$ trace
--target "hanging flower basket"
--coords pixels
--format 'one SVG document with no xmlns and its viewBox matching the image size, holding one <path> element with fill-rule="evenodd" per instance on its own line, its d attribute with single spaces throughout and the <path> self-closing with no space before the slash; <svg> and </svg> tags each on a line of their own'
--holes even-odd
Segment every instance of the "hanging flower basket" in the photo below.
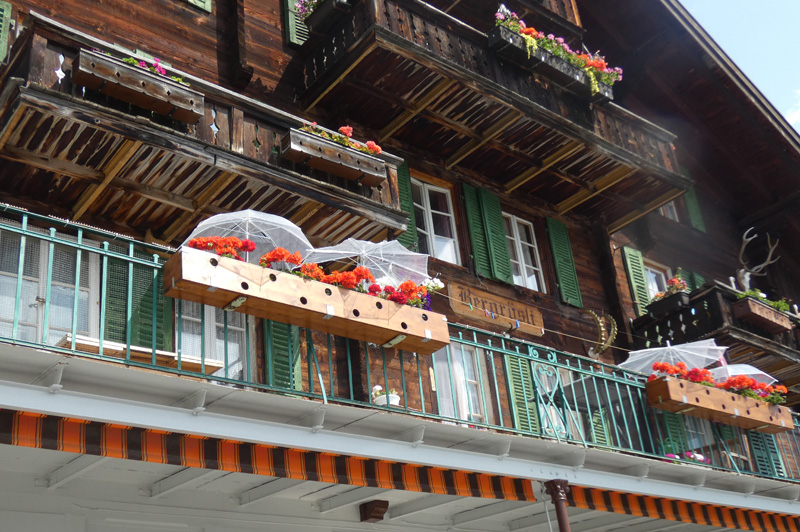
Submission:
<svg viewBox="0 0 800 532">
<path fill-rule="evenodd" d="M 769 433 L 777 433 L 793 430 L 794 426 L 791 414 L 788 408 L 770 404 L 766 402 L 686 380 L 666 377 L 662 377 L 646 383 L 646 393 L 649 404 L 654 408 L 735 426 L 743 429 Z"/>
<path fill-rule="evenodd" d="M 204 98 L 202 94 L 164 76 L 153 73 L 143 68 L 129 64 L 101 53 L 82 49 L 73 62 L 72 82 L 119 100 L 172 118 L 185 123 L 194 124 L 203 116 Z"/>
<path fill-rule="evenodd" d="M 613 100 L 613 91 L 611 86 L 598 81 L 596 94 L 592 92 L 591 80 L 585 71 L 539 47 L 529 53 L 524 37 L 504 26 L 496 26 L 488 32 L 488 47 L 496 51 L 498 55 L 520 65 L 524 68 L 541 74 L 558 85 L 584 97 L 588 97 L 592 102 L 601 103 Z"/>
<path fill-rule="evenodd" d="M 289 272 L 283 272 L 194 249 L 186 248 L 173 255 L 165 265 L 164 273 L 166 296 L 200 303 L 341 336 L 423 354 L 429 354 L 450 343 L 446 317 L 440 314 L 300 277 Z"/>
<path fill-rule="evenodd" d="M 352 5 L 348 0 L 323 0 L 304 21 L 306 25 L 311 33 L 323 35 L 328 33 L 344 16 L 350 12 Z"/>
<path fill-rule="evenodd" d="M 303 131 L 292 129 L 281 139 L 281 155 L 286 158 L 332 174 L 370 186 L 378 186 L 387 179 L 386 163 L 380 158 L 349 148 L 331 140 Z"/>
<path fill-rule="evenodd" d="M 396 394 L 388 394 L 389 402 L 389 406 L 400 406 L 400 396 Z M 376 405 L 386 406 L 386 395 L 382 394 L 373 398 L 373 403 Z"/>
<path fill-rule="evenodd" d="M 746 297 L 737 301 L 732 305 L 735 316 L 765 331 L 775 334 L 779 334 L 787 332 L 792 329 L 792 323 L 790 317 L 763 302 L 751 297 Z"/>
<path fill-rule="evenodd" d="M 678 292 L 652 302 L 646 306 L 649 315 L 653 317 L 660 317 L 689 306 L 690 300 L 689 292 Z"/>
</svg>

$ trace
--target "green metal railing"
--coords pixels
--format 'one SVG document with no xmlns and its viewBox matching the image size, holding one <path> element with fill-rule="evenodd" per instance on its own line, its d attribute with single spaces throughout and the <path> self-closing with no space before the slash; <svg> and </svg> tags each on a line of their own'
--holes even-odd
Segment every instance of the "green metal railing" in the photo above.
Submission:
<svg viewBox="0 0 800 532">
<path fill-rule="evenodd" d="M 582 357 L 458 325 L 451 324 L 451 344 L 431 355 L 419 355 L 166 297 L 163 288 L 163 265 L 172 252 L 165 248 L 150 246 L 110 233 L 0 205 L 0 342 L 53 350 L 103 360 L 205 378 L 221 384 L 246 386 L 272 392 L 403 412 L 407 414 L 482 429 L 500 430 L 577 445 L 636 454 L 660 460 L 702 464 L 708 467 L 781 479 L 800 480 L 800 429 L 772 436 L 651 409 L 645 398 L 643 376 Z M 377 384 L 383 388 L 378 394 L 370 393 Z"/>
</svg>

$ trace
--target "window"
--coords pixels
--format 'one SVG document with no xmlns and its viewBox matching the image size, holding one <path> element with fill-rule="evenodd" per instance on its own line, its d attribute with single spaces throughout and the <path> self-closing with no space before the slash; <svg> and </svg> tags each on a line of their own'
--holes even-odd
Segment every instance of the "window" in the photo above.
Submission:
<svg viewBox="0 0 800 532">
<path fill-rule="evenodd" d="M 28 235 L 25 240 L 20 303 L 17 309 L 16 300 L 21 243 L 21 235 L 8 231 L 0 232 L 0 335 L 12 338 L 16 312 L 18 313 L 16 338 L 20 340 L 54 345 L 73 329 L 74 320 L 77 335 L 97 336 L 99 320 L 97 313 L 97 305 L 88 303 L 99 300 L 99 262 L 96 254 L 82 251 L 79 264 L 77 250 L 73 247 L 56 244 L 51 247 L 50 242 Z M 77 299 L 75 289 L 76 273 L 78 273 L 78 284 Z M 64 239 L 70 238 L 65 235 L 58 235 Z"/>
<path fill-rule="evenodd" d="M 492 423 L 494 418 L 491 412 L 491 393 L 486 369 L 487 355 L 483 349 L 453 342 L 449 347 L 442 348 L 433 354 L 434 367 L 433 372 L 440 415 L 472 422 Z"/>
<path fill-rule="evenodd" d="M 503 217 L 509 256 L 511 262 L 514 284 L 545 293 L 546 291 L 542 271 L 540 257 L 532 224 L 515 216 L 503 213 Z"/>
<path fill-rule="evenodd" d="M 667 281 L 671 276 L 669 269 L 649 261 L 644 261 L 644 270 L 649 298 L 652 299 L 657 293 L 666 291 L 667 287 Z"/>
<path fill-rule="evenodd" d="M 185 0 L 186 2 L 203 10 L 210 13 L 212 9 L 211 4 L 211 0 Z"/>
<path fill-rule="evenodd" d="M 182 356 L 189 356 L 199 359 L 213 360 L 221 363 L 225 366 L 214 375 L 222 377 L 238 379 L 243 377 L 243 359 L 246 348 L 245 338 L 247 333 L 247 323 L 245 314 L 233 312 L 227 312 L 222 309 L 187 301 L 181 301 L 179 307 L 181 327 L 180 349 Z"/>
<path fill-rule="evenodd" d="M 450 192 L 446 189 L 438 187 L 412 179 L 411 187 L 414 210 L 414 214 L 419 241 L 419 251 L 448 262 L 460 264 L 460 257 L 455 227 L 455 221 Z"/>
<path fill-rule="evenodd" d="M 680 222 L 678 215 L 676 206 L 675 201 L 671 201 L 659 208 L 659 213 L 666 218 L 676 222 Z"/>
</svg>

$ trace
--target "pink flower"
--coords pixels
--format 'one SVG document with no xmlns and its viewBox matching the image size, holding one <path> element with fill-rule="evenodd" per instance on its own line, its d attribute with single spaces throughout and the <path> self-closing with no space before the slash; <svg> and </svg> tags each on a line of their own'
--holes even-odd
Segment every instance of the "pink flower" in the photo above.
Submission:
<svg viewBox="0 0 800 532">
<path fill-rule="evenodd" d="M 341 126 L 338 131 L 343 135 L 344 135 L 349 138 L 351 137 L 353 132 L 353 128 L 350 126 Z"/>
</svg>

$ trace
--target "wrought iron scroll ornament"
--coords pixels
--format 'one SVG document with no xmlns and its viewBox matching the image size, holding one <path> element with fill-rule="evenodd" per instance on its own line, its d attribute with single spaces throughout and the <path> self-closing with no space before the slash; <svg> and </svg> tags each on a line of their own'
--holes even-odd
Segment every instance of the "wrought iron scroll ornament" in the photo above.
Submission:
<svg viewBox="0 0 800 532">
<path fill-rule="evenodd" d="M 602 313 L 599 315 L 591 310 L 587 309 L 583 312 L 589 315 L 595 322 L 598 329 L 598 335 L 595 344 L 590 348 L 588 353 L 591 358 L 596 359 L 609 348 L 616 338 L 618 332 L 616 321 L 609 315 Z"/>
</svg>

